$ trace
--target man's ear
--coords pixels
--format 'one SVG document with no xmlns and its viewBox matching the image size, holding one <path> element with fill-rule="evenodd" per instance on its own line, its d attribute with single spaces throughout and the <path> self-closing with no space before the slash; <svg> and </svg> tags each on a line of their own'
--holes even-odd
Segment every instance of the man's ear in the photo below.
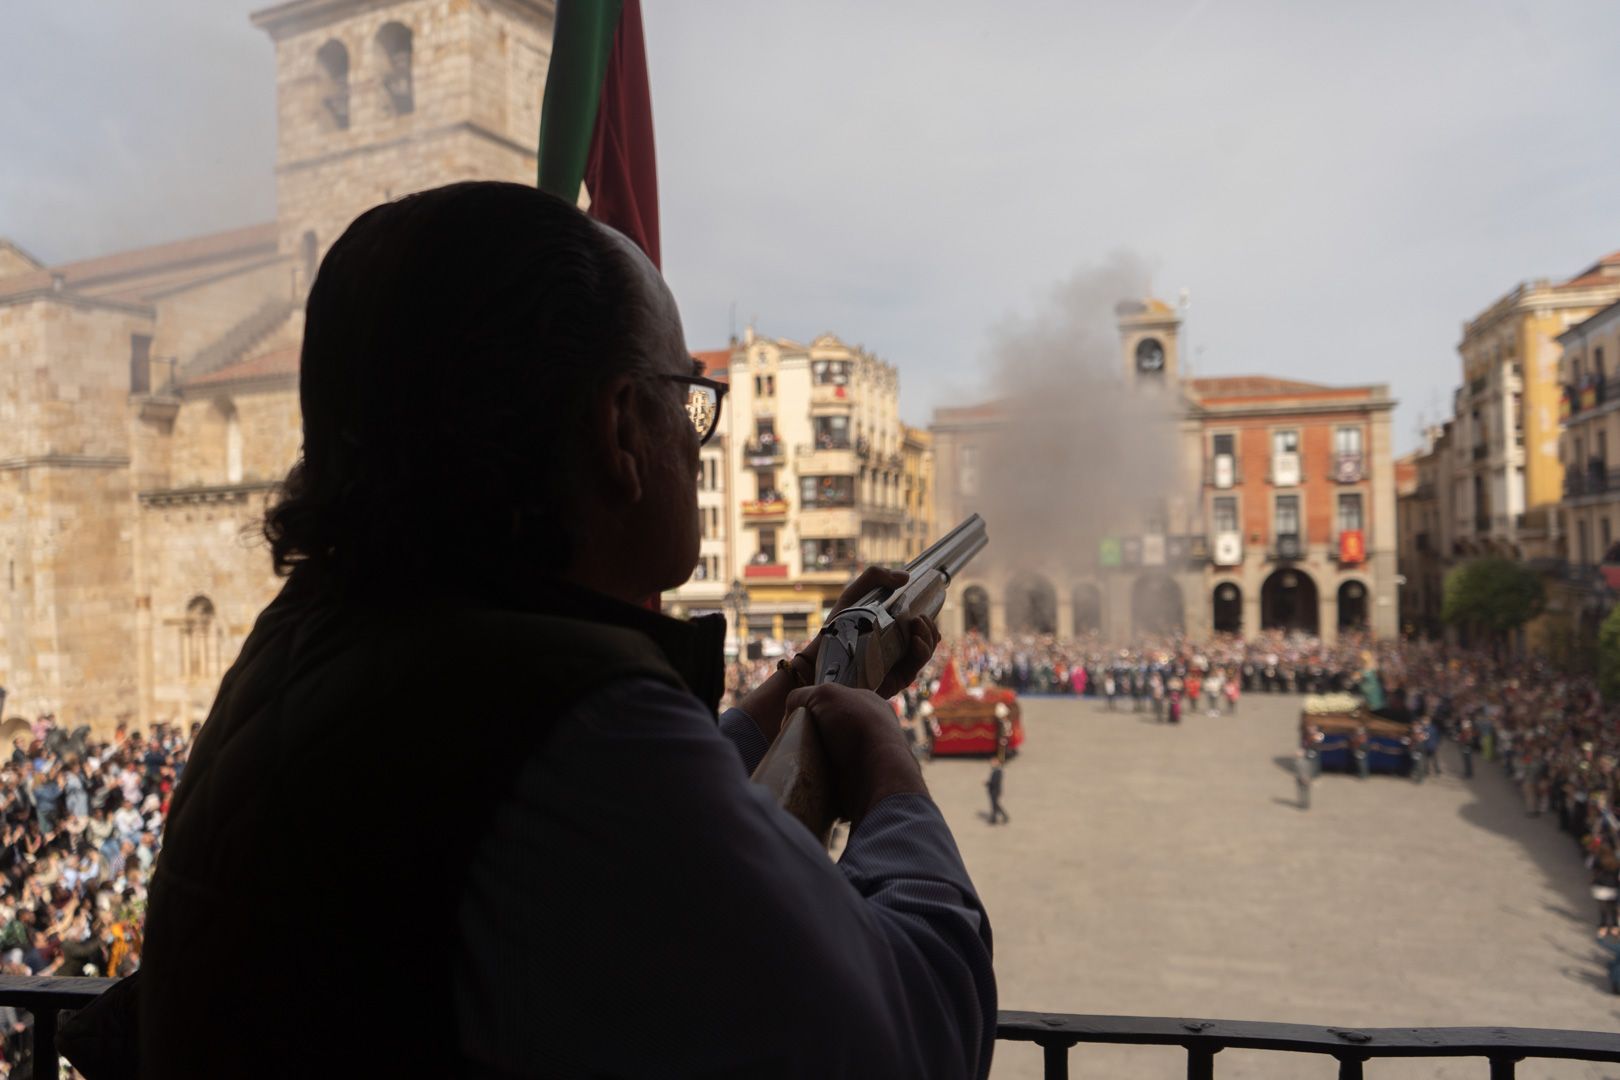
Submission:
<svg viewBox="0 0 1620 1080">
<path fill-rule="evenodd" d="M 637 384 L 631 376 L 621 375 L 610 380 L 598 390 L 592 404 L 592 426 L 596 454 L 603 481 L 609 484 L 618 497 L 629 503 L 639 502 L 643 495 L 645 434 Z"/>
</svg>

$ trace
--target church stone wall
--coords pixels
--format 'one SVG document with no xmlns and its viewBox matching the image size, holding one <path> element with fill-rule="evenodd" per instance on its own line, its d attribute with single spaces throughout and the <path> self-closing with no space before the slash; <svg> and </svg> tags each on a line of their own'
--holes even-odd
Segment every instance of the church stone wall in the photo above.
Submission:
<svg viewBox="0 0 1620 1080">
<path fill-rule="evenodd" d="M 269 300 L 294 295 L 294 260 L 280 257 L 259 266 L 189 288 L 159 301 L 152 351 L 153 358 L 178 358 L 182 369 L 203 349 L 217 341 Z M 167 367 L 159 367 L 154 374 L 154 384 L 168 376 Z"/>
</svg>

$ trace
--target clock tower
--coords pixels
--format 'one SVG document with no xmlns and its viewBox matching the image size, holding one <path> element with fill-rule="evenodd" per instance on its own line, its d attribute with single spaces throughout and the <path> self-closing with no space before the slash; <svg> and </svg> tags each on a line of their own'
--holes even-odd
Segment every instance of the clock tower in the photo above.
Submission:
<svg viewBox="0 0 1620 1080">
<path fill-rule="evenodd" d="M 1120 338 L 1126 383 L 1133 388 L 1153 392 L 1173 391 L 1179 381 L 1179 333 L 1181 322 L 1179 314 L 1162 300 L 1151 299 L 1122 301 L 1115 306 L 1116 320 Z"/>
</svg>

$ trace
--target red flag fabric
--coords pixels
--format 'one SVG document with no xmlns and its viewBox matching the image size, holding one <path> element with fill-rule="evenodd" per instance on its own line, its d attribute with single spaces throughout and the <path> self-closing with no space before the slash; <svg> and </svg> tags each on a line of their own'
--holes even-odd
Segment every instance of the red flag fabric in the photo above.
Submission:
<svg viewBox="0 0 1620 1080">
<path fill-rule="evenodd" d="M 654 140 L 640 0 L 624 0 L 613 40 L 603 83 L 584 180 L 589 194 L 591 215 L 627 235 L 639 245 L 656 267 L 661 265 Z"/>
</svg>

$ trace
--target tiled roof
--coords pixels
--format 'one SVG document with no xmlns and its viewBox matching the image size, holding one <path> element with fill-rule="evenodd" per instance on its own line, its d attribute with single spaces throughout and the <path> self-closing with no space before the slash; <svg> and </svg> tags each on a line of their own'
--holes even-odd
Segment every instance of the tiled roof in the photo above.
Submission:
<svg viewBox="0 0 1620 1080">
<path fill-rule="evenodd" d="M 1291 394 L 1305 394 L 1328 391 L 1336 391 L 1343 388 L 1326 386 L 1322 384 L 1262 375 L 1234 376 L 1198 378 L 1186 380 L 1186 387 L 1189 393 L 1198 398 L 1220 398 Z"/>
<path fill-rule="evenodd" d="M 196 377 L 184 380 L 185 387 L 205 386 L 239 381 L 297 374 L 299 370 L 299 346 L 284 346 L 237 362 Z"/>
<path fill-rule="evenodd" d="M 52 288 L 54 280 L 60 279 L 63 287 L 82 294 L 112 299 L 141 300 L 151 291 L 170 288 L 228 269 L 234 264 L 271 257 L 277 253 L 277 227 L 273 222 L 67 263 L 0 278 L 0 298 Z"/>
<path fill-rule="evenodd" d="M 692 356 L 704 365 L 704 374 L 716 378 L 724 378 L 723 374 L 729 367 L 729 363 L 733 353 L 731 348 L 693 351 Z"/>
</svg>

